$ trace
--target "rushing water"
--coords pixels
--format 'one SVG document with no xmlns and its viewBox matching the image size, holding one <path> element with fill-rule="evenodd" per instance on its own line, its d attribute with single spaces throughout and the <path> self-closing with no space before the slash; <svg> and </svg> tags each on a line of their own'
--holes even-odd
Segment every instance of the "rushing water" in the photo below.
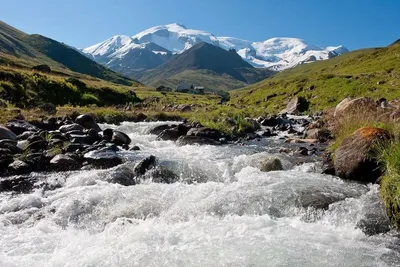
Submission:
<svg viewBox="0 0 400 267">
<path fill-rule="evenodd" d="M 130 134 L 133 144 L 140 146 L 141 151 L 122 153 L 132 163 L 149 155 L 155 155 L 160 163 L 179 175 L 182 182 L 171 184 L 160 184 L 148 182 L 128 187 L 107 182 L 107 177 L 113 170 L 97 170 L 52 174 L 43 178 L 50 184 L 60 185 L 59 189 L 51 190 L 37 189 L 29 194 L 0 193 L 0 267 L 69 266 L 73 267 L 128 266 L 400 266 L 399 241 L 394 232 L 367 237 L 357 226 L 357 222 L 369 216 L 383 213 L 376 184 L 368 186 L 345 182 L 334 177 L 318 174 L 314 163 L 294 164 L 290 157 L 276 154 L 282 160 L 285 170 L 265 173 L 251 166 L 253 161 L 274 153 L 279 145 L 279 140 L 248 146 L 228 145 L 219 147 L 209 146 L 178 146 L 172 141 L 156 141 L 156 136 L 147 134 L 148 130 L 161 123 L 125 123 L 117 128 Z M 315 196 L 338 199 L 326 210 L 305 209 L 302 204 Z"/>
</svg>

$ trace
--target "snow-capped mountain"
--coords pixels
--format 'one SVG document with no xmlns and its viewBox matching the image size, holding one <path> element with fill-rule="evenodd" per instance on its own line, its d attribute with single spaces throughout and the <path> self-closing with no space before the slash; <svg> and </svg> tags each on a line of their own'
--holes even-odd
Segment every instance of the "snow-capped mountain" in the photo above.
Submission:
<svg viewBox="0 0 400 267">
<path fill-rule="evenodd" d="M 227 50 L 231 49 L 235 49 L 242 58 L 255 67 L 269 68 L 273 70 L 279 71 L 302 64 L 315 61 L 328 59 L 349 51 L 344 46 L 336 46 L 322 47 L 310 44 L 301 39 L 295 38 L 272 38 L 265 41 L 257 42 L 243 40 L 231 37 L 217 37 L 207 31 L 188 29 L 182 24 L 175 23 L 150 28 L 131 37 L 123 35 L 118 35 L 98 44 L 89 47 L 82 50 L 83 52 L 97 61 L 118 71 L 124 68 L 131 68 L 136 65 L 125 58 L 135 50 L 136 60 L 139 56 L 137 51 L 146 50 L 146 53 L 139 53 L 142 57 L 140 58 L 141 62 L 145 61 L 144 55 L 149 56 L 149 52 L 153 53 L 159 59 L 155 60 L 152 54 L 153 62 L 164 62 L 174 54 L 179 54 L 187 50 L 196 44 L 203 42 L 209 43 Z"/>
</svg>

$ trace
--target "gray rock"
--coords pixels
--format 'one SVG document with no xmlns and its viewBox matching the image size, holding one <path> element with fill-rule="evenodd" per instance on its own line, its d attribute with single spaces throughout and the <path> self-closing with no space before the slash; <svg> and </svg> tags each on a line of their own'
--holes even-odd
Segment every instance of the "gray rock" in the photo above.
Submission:
<svg viewBox="0 0 400 267">
<path fill-rule="evenodd" d="M 171 128 L 173 129 L 168 129 L 164 130 L 157 136 L 157 140 L 169 140 L 174 141 L 178 139 L 181 136 L 177 128 Z"/>
<path fill-rule="evenodd" d="M 135 145 L 135 146 L 132 147 L 128 150 L 133 151 L 138 151 L 141 149 L 139 147 Z"/>
<path fill-rule="evenodd" d="M 18 141 L 19 140 L 26 140 L 31 136 L 35 134 L 35 132 L 31 131 L 27 131 L 17 136 Z"/>
<path fill-rule="evenodd" d="M 298 114 L 302 112 L 307 111 L 308 109 L 309 102 L 303 97 L 295 97 L 290 100 L 285 109 L 281 111 L 281 114 L 286 114 L 284 113 L 291 114 Z"/>
<path fill-rule="evenodd" d="M 114 171 L 113 169 L 111 172 L 106 178 L 107 181 L 111 183 L 117 183 L 125 186 L 129 186 L 137 184 L 136 180 L 136 176 L 132 169 L 126 166 L 117 166 Z"/>
<path fill-rule="evenodd" d="M 164 125 L 160 125 L 155 127 L 149 131 L 149 134 L 158 135 L 163 131 L 167 129 L 170 129 L 176 127 L 175 125 L 167 124 L 162 124 Z"/>
<path fill-rule="evenodd" d="M 83 132 L 85 128 L 82 126 L 78 124 L 74 123 L 75 124 L 70 124 L 61 126 L 59 129 L 59 130 L 61 133 L 65 133 L 73 131 L 77 131 L 78 132 L 83 133 Z"/>
<path fill-rule="evenodd" d="M 30 192 L 33 188 L 34 184 L 37 182 L 37 178 L 33 177 L 21 176 L 11 176 L 13 177 L 9 177 L 1 179 L 0 180 L 0 192 L 13 192 L 11 191 L 25 193 Z"/>
<path fill-rule="evenodd" d="M 14 134 L 19 135 L 27 131 L 38 132 L 41 130 L 37 127 L 23 120 L 12 120 L 8 122 L 7 121 L 6 127 L 11 130 Z"/>
<path fill-rule="evenodd" d="M 202 128 L 191 128 L 187 133 L 188 136 L 193 136 L 204 137 L 216 140 L 219 140 L 222 136 L 221 132 L 220 132 L 217 130 L 205 127 L 200 127 Z"/>
<path fill-rule="evenodd" d="M 273 157 L 268 157 L 263 159 L 262 159 L 257 162 L 257 166 L 261 171 L 266 172 L 283 170 L 283 166 L 281 161 L 279 158 Z"/>
<path fill-rule="evenodd" d="M 16 175 L 20 175 L 29 173 L 31 170 L 30 165 L 25 162 L 20 160 L 16 160 L 8 166 L 8 171 L 9 169 L 10 174 Z"/>
<path fill-rule="evenodd" d="M 81 125 L 82 126 L 87 129 L 92 129 L 100 133 L 101 129 L 97 123 L 95 121 L 93 117 L 89 114 L 84 114 L 79 116 L 78 116 L 75 121 L 76 123 Z"/>
<path fill-rule="evenodd" d="M 50 160 L 50 163 L 51 169 L 59 171 L 64 171 L 75 170 L 79 168 L 80 167 L 78 162 L 70 157 L 66 155 L 62 154 L 58 154 L 60 155 L 57 155 Z"/>
<path fill-rule="evenodd" d="M 146 172 L 144 179 L 150 179 L 155 183 L 164 183 L 169 184 L 177 182 L 179 180 L 179 176 L 177 175 L 172 171 L 162 166 L 158 166 L 158 167 L 151 169 L 150 170 Z"/>
<path fill-rule="evenodd" d="M 140 176 L 145 174 L 147 171 L 155 166 L 156 158 L 156 157 L 152 155 L 140 161 L 135 165 L 134 169 L 134 173 L 136 176 Z"/>
<path fill-rule="evenodd" d="M 0 126 L 0 140 L 15 140 L 13 141 L 17 140 L 17 136 L 11 131 L 5 127 L 1 125 Z"/>
<path fill-rule="evenodd" d="M 130 137 L 126 134 L 122 132 L 118 131 L 113 131 L 113 133 L 111 141 L 112 142 L 118 145 L 128 145 L 132 142 L 131 141 Z"/>
<path fill-rule="evenodd" d="M 185 145 L 191 145 L 195 144 L 202 145 L 221 145 L 221 143 L 220 142 L 213 139 L 199 136 L 189 136 L 185 135 L 187 136 L 182 136 L 178 138 L 177 143 L 177 144 L 182 146 Z"/>
<path fill-rule="evenodd" d="M 123 163 L 123 159 L 113 150 L 107 147 L 92 151 L 91 151 L 85 154 L 84 157 L 88 162 L 90 164 L 95 167 L 104 169 L 113 167 Z"/>
</svg>

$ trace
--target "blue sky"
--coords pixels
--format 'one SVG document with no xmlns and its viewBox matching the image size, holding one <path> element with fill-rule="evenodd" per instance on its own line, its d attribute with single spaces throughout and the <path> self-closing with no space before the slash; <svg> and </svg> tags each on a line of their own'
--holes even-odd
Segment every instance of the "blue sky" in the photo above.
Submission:
<svg viewBox="0 0 400 267">
<path fill-rule="evenodd" d="M 29 33 L 38 33 L 68 44 L 81 48 L 97 43 L 117 34 L 133 35 L 152 26 L 177 22 L 184 24 L 189 28 L 207 30 L 218 36 L 230 36 L 255 41 L 259 41 L 274 37 L 296 37 L 301 38 L 313 44 L 324 46 L 342 44 L 351 49 L 370 47 L 385 46 L 400 38 L 400 0 L 264 0 L 114 0 L 12 0 L 1 3 L 0 19 L 11 25 Z"/>
</svg>

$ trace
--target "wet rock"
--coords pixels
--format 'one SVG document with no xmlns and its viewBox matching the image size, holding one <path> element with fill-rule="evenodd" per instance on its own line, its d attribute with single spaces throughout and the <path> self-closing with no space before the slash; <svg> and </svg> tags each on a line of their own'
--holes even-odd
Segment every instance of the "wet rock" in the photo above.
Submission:
<svg viewBox="0 0 400 267">
<path fill-rule="evenodd" d="M 245 119 L 248 123 L 249 124 L 248 129 L 245 130 L 245 132 L 251 132 L 256 131 L 261 129 L 261 127 L 259 123 L 255 120 L 251 118 L 245 118 Z"/>
<path fill-rule="evenodd" d="M 21 140 L 26 140 L 31 136 L 35 134 L 35 132 L 30 131 L 26 131 L 24 132 L 16 137 L 18 138 L 16 139 Z"/>
<path fill-rule="evenodd" d="M 181 136 L 177 128 L 173 128 L 171 129 L 167 129 L 163 131 L 157 136 L 157 140 L 169 140 L 174 141 L 178 139 Z"/>
<path fill-rule="evenodd" d="M 63 171 L 75 170 L 79 168 L 80 166 L 78 162 L 72 158 L 68 156 L 63 154 L 61 154 L 54 156 L 50 161 L 50 166 L 52 170 Z"/>
<path fill-rule="evenodd" d="M 93 141 L 97 141 L 102 139 L 101 138 L 97 130 L 93 129 L 89 129 L 87 132 L 88 137 L 90 137 Z"/>
<path fill-rule="evenodd" d="M 261 125 L 264 126 L 274 127 L 279 124 L 279 120 L 275 117 L 277 116 L 268 116 L 268 117 L 264 119 L 261 121 Z"/>
<path fill-rule="evenodd" d="M 107 129 L 103 130 L 103 139 L 107 141 L 111 141 L 113 134 L 113 130 L 111 129 Z"/>
<path fill-rule="evenodd" d="M 218 140 L 222 137 L 222 133 L 217 130 L 205 127 L 200 127 L 202 128 L 192 128 L 187 132 L 187 136 L 193 136 L 209 138 L 211 139 Z"/>
<path fill-rule="evenodd" d="M 30 165 L 33 171 L 45 171 L 48 169 L 49 165 L 50 158 L 46 157 L 42 152 L 37 152 L 39 153 L 31 153 L 26 156 L 24 160 L 24 161 Z"/>
<path fill-rule="evenodd" d="M 31 167 L 26 162 L 19 160 L 17 160 L 13 162 L 8 166 L 8 170 L 10 174 L 15 175 L 20 175 L 29 173 L 31 171 Z"/>
<path fill-rule="evenodd" d="M 118 131 L 113 131 L 113 136 L 112 134 L 111 142 L 112 142 L 118 145 L 129 145 L 131 142 L 131 138 L 130 140 L 129 136 L 122 132 Z"/>
<path fill-rule="evenodd" d="M 272 132 L 270 129 L 266 129 L 266 130 L 262 132 L 261 136 L 266 137 L 272 137 L 277 136 L 277 134 Z"/>
<path fill-rule="evenodd" d="M 86 144 L 90 145 L 94 143 L 94 140 L 90 137 L 86 135 L 78 135 L 72 134 L 74 135 L 70 135 L 71 144 L 72 143 Z"/>
<path fill-rule="evenodd" d="M 340 146 L 335 152 L 335 157 L 334 164 L 336 173 L 340 178 L 366 182 L 375 182 L 382 174 L 377 162 L 371 156 L 377 144 L 387 141 L 391 138 L 390 134 L 385 130 L 372 127 L 364 127 L 366 128 L 361 128 L 356 131 L 349 137 L 345 138 Z"/>
<path fill-rule="evenodd" d="M 0 126 L 0 140 L 17 140 L 17 136 L 11 131 L 5 127 L 1 125 Z"/>
<path fill-rule="evenodd" d="M 317 209 L 328 209 L 330 204 L 343 200 L 347 197 L 344 195 L 339 194 L 335 195 L 329 194 L 325 194 L 324 192 L 314 191 L 310 192 L 308 191 L 304 191 L 299 193 L 296 200 L 296 204 L 298 207 L 307 208 L 311 207 Z"/>
<path fill-rule="evenodd" d="M 152 155 L 142 160 L 135 165 L 134 169 L 134 173 L 136 176 L 140 176 L 145 174 L 148 170 L 154 167 L 155 167 L 156 157 Z"/>
<path fill-rule="evenodd" d="M 126 166 L 119 166 L 112 170 L 111 173 L 106 177 L 106 181 L 110 183 L 117 183 L 126 186 L 131 186 L 136 184 L 136 176 L 132 169 Z"/>
<path fill-rule="evenodd" d="M 204 145 L 221 145 L 221 143 L 220 142 L 213 139 L 199 136 L 182 136 L 178 138 L 177 143 L 177 144 L 182 146 L 185 145 L 191 145 L 195 144 Z"/>
<path fill-rule="evenodd" d="M 14 134 L 19 135 L 27 131 L 38 132 L 41 130 L 37 127 L 23 120 L 12 120 L 8 122 L 7 121 L 6 127 L 11 130 Z"/>
<path fill-rule="evenodd" d="M 82 126 L 78 124 L 74 123 L 75 124 L 70 124 L 61 126 L 59 129 L 60 132 L 62 133 L 66 133 L 70 132 L 75 131 L 78 133 L 83 133 L 83 132 L 85 128 Z"/>
<path fill-rule="evenodd" d="M 5 153 L 1 153 L 0 156 L 0 172 L 1 172 L 7 168 L 9 164 L 11 164 L 14 160 L 12 155 L 10 154 Z"/>
<path fill-rule="evenodd" d="M 14 150 L 17 144 L 17 141 L 9 139 L 2 139 L 4 140 L 0 140 L 0 148 L 4 148 L 12 150 Z"/>
<path fill-rule="evenodd" d="M 78 116 L 75 121 L 78 124 L 82 126 L 86 129 L 92 129 L 98 132 L 102 131 L 101 130 L 101 129 L 97 123 L 95 121 L 93 117 L 89 114 L 84 114 L 79 116 Z"/>
<path fill-rule="evenodd" d="M 390 231 L 391 229 L 390 223 L 389 219 L 385 216 L 381 216 L 380 214 L 368 214 L 367 213 L 366 218 L 362 219 L 358 222 L 357 222 L 356 226 L 361 229 L 364 233 L 365 234 L 369 236 L 385 233 Z"/>
<path fill-rule="evenodd" d="M 279 158 L 273 157 L 268 157 L 258 160 L 257 164 L 256 165 L 261 171 L 266 172 L 283 170 L 283 166 L 281 161 Z"/>
<path fill-rule="evenodd" d="M 377 102 L 370 98 L 366 97 L 361 97 L 355 99 L 347 98 L 343 99 L 336 107 L 334 113 L 334 117 L 342 116 L 367 113 L 375 113 L 377 110 L 378 106 L 379 106 Z"/>
<path fill-rule="evenodd" d="M 71 152 L 82 151 L 83 149 L 83 145 L 79 143 L 70 143 L 62 150 L 65 152 Z"/>
<path fill-rule="evenodd" d="M 155 183 L 164 183 L 169 184 L 177 182 L 179 180 L 179 176 L 177 175 L 172 171 L 162 166 L 158 166 L 146 172 L 144 179 L 150 179 Z"/>
<path fill-rule="evenodd" d="M 37 182 L 37 178 L 26 176 L 11 176 L 13 177 L 0 178 L 0 192 L 10 192 L 14 191 L 15 192 L 26 193 L 30 192 L 33 188 L 34 184 Z"/>
<path fill-rule="evenodd" d="M 107 147 L 92 151 L 91 151 L 85 154 L 84 157 L 88 162 L 90 164 L 95 167 L 104 169 L 113 167 L 123 163 L 123 159 L 113 150 Z"/>
<path fill-rule="evenodd" d="M 25 140 L 21 140 L 23 141 L 18 141 L 17 146 L 17 147 L 22 150 L 26 150 L 29 145 L 29 141 Z"/>
<path fill-rule="evenodd" d="M 309 103 L 306 98 L 302 97 L 295 97 L 290 100 L 285 109 L 280 112 L 281 114 L 285 113 L 290 114 L 298 114 L 300 113 L 308 110 Z"/>
<path fill-rule="evenodd" d="M 176 127 L 175 125 L 165 124 L 161 125 L 155 127 L 149 131 L 149 133 L 154 135 L 158 135 L 163 131 L 167 129 L 170 129 Z"/>
<path fill-rule="evenodd" d="M 26 149 L 29 150 L 33 151 L 46 150 L 47 148 L 47 142 L 44 140 L 38 140 L 36 141 L 30 142 Z"/>
<path fill-rule="evenodd" d="M 295 154 L 303 156 L 307 156 L 309 155 L 309 151 L 308 148 L 304 147 L 299 147 L 295 152 Z"/>
<path fill-rule="evenodd" d="M 141 149 L 137 146 L 134 146 L 129 149 L 131 151 L 138 151 Z"/>
</svg>

